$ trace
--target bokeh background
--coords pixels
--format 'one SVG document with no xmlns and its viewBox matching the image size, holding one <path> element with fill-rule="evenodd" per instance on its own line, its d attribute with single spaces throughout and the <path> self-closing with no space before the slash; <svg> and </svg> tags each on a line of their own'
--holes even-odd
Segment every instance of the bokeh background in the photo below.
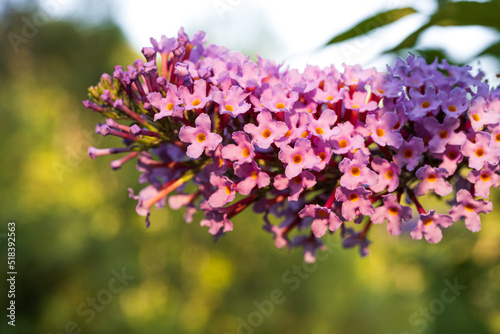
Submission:
<svg viewBox="0 0 500 334">
<path fill-rule="evenodd" d="M 251 55 L 258 54 L 303 70 L 307 63 L 323 66 L 359 63 L 381 69 L 409 51 L 431 58 L 436 56 L 482 68 L 494 85 L 499 68 L 499 11 L 477 6 L 470 12 L 451 11 L 445 21 L 432 20 L 440 10 L 449 9 L 454 1 L 392 1 L 313 2 L 294 8 L 287 2 L 223 0 L 168 2 L 160 6 L 153 1 L 72 1 L 68 0 L 12 1 L 0 2 L 0 239 L 2 278 L 0 333 L 153 333 L 385 333 L 500 333 L 500 193 L 494 190 L 495 211 L 483 218 L 483 229 L 474 235 L 459 222 L 444 232 L 444 239 L 437 245 L 411 240 L 408 233 L 392 238 L 382 225 L 371 230 L 371 255 L 361 259 L 355 250 L 341 250 L 336 234 L 326 239 L 329 249 L 315 265 L 305 265 L 300 251 L 276 250 L 270 235 L 261 231 L 262 219 L 248 211 L 234 218 L 235 230 L 214 244 L 205 227 L 184 223 L 181 212 L 166 209 L 153 211 L 151 228 L 145 230 L 143 218 L 135 214 L 135 202 L 128 198 L 127 187 L 139 191 L 138 173 L 132 163 L 115 172 L 110 169 L 108 156 L 92 161 L 87 155 L 87 146 L 114 147 L 119 143 L 92 133 L 100 117 L 82 107 L 87 87 L 96 83 L 103 72 L 111 73 L 115 64 L 126 66 L 139 57 L 140 47 L 149 45 L 148 37 L 174 36 L 182 25 L 190 35 L 200 29 L 207 31 L 208 40 Z M 6 237 L 8 221 L 16 221 L 16 327 L 7 326 Z M 377 13 L 410 6 L 416 12 L 377 29 L 357 29 L 362 36 L 326 46 L 327 42 Z M 402 43 L 428 21 L 429 29 L 421 29 L 412 43 Z M 444 209 L 439 202 L 427 201 L 427 208 Z"/>
</svg>

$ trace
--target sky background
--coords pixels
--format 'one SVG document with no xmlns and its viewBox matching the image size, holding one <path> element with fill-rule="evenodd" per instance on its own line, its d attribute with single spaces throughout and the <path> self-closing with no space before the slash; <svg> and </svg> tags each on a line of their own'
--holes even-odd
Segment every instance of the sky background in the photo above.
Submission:
<svg viewBox="0 0 500 334">
<path fill-rule="evenodd" d="M 85 1 L 86 21 L 98 20 L 109 11 L 113 20 L 119 24 L 135 50 L 150 45 L 150 36 L 158 39 L 164 34 L 168 37 L 176 36 L 181 26 L 190 36 L 200 29 L 206 31 L 209 42 L 226 46 L 230 49 L 253 55 L 258 54 L 301 70 L 308 64 L 327 66 L 333 63 L 339 68 L 342 63 L 376 67 L 383 71 L 386 64 L 394 61 L 392 56 L 380 56 L 381 51 L 396 45 L 426 21 L 428 16 L 436 9 L 434 0 L 403 0 L 309 1 L 305 5 L 291 6 L 289 1 L 241 0 L 208 0 L 165 1 L 161 3 L 151 0 L 136 1 L 132 0 L 103 2 L 96 0 Z M 430 28 L 420 40 L 420 44 L 429 47 L 444 47 L 455 61 L 461 63 L 499 38 L 497 33 L 482 27 L 470 27 L 452 28 Z M 375 30 L 360 38 L 328 47 L 323 47 L 327 41 L 376 13 L 411 5 L 418 12 L 385 27 Z M 41 0 L 42 7 L 53 17 L 82 14 L 82 3 L 75 0 Z M 494 75 L 498 70 L 498 64 L 488 57 L 479 58 L 480 67 L 487 72 L 489 80 L 496 80 Z M 471 65 L 478 66 L 478 60 Z M 102 9 L 107 6 L 108 11 Z"/>
</svg>

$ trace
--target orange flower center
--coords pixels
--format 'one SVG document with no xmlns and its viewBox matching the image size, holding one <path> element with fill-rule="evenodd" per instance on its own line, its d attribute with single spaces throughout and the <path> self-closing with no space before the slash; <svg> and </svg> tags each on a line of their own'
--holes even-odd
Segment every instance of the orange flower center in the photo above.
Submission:
<svg viewBox="0 0 500 334">
<path fill-rule="evenodd" d="M 321 209 L 320 209 L 317 214 L 319 214 L 317 215 L 321 218 L 326 218 L 328 217 L 328 213 L 325 210 Z"/>
<path fill-rule="evenodd" d="M 246 147 L 245 146 L 242 150 L 242 156 L 246 158 L 247 157 L 250 155 L 250 150 Z"/>
<path fill-rule="evenodd" d="M 172 111 L 174 107 L 174 104 L 172 103 L 168 103 L 166 107 L 168 111 Z"/>
<path fill-rule="evenodd" d="M 357 194 L 353 193 L 349 195 L 349 200 L 353 202 L 357 202 L 359 198 L 359 196 Z"/>
<path fill-rule="evenodd" d="M 340 143 L 338 143 L 340 148 L 343 148 L 347 147 L 348 143 L 347 140 L 343 139 L 338 142 Z"/>
<path fill-rule="evenodd" d="M 255 180 L 258 178 L 258 172 L 256 171 L 252 171 L 251 174 L 251 178 Z"/>
<path fill-rule="evenodd" d="M 482 148 L 478 148 L 475 152 L 476 157 L 480 157 L 484 156 L 485 153 L 483 149 Z"/>
<path fill-rule="evenodd" d="M 403 152 L 403 156 L 408 159 L 411 159 L 413 156 L 413 151 L 411 149 L 407 149 Z"/>
<path fill-rule="evenodd" d="M 302 163 L 303 159 L 301 155 L 300 154 L 296 154 L 295 156 L 294 154 L 293 161 L 295 164 L 299 164 Z"/>
<path fill-rule="evenodd" d="M 351 170 L 351 175 L 356 176 L 356 177 L 360 175 L 360 171 L 361 172 L 359 167 L 352 167 Z"/>
<path fill-rule="evenodd" d="M 226 194 L 229 195 L 231 194 L 231 187 L 230 186 L 226 186 L 225 189 Z"/>
<path fill-rule="evenodd" d="M 314 130 L 318 133 L 316 134 L 323 135 L 324 133 L 324 132 L 322 128 L 320 127 L 318 127 Z"/>
<path fill-rule="evenodd" d="M 327 155 L 326 154 L 325 152 L 321 152 L 318 154 L 318 158 L 319 156 L 322 162 L 323 161 L 325 160 Z"/>
<path fill-rule="evenodd" d="M 428 101 L 424 101 L 421 105 L 421 107 L 425 109 L 425 108 L 429 108 L 430 106 L 430 102 Z"/>
<path fill-rule="evenodd" d="M 285 108 L 285 104 L 280 102 L 281 103 L 277 103 L 276 105 L 276 109 L 281 109 Z"/>
<path fill-rule="evenodd" d="M 263 129 L 262 136 L 262 137 L 266 138 L 270 137 L 272 133 L 271 130 L 267 129 L 265 129 L 264 131 Z"/>
<path fill-rule="evenodd" d="M 388 210 L 389 214 L 393 215 L 394 216 L 398 215 L 399 212 L 397 207 L 390 207 Z"/>
<path fill-rule="evenodd" d="M 448 132 L 445 130 L 441 130 L 439 133 L 439 137 L 442 139 L 446 139 L 448 136 Z"/>
<path fill-rule="evenodd" d="M 482 173 L 480 176 L 480 177 L 483 182 L 487 182 L 490 181 L 491 178 L 489 174 L 487 173 Z"/>
<path fill-rule="evenodd" d="M 471 212 L 473 212 L 475 207 L 474 206 L 473 204 L 466 204 L 468 205 L 464 205 L 466 206 L 464 207 L 466 211 Z"/>
<path fill-rule="evenodd" d="M 449 105 L 448 107 L 448 111 L 452 112 L 456 112 L 457 110 L 457 108 L 453 105 Z"/>
<path fill-rule="evenodd" d="M 385 135 L 385 131 L 383 129 L 379 128 L 376 130 L 376 134 L 380 137 L 383 137 Z"/>
<path fill-rule="evenodd" d="M 437 180 L 437 176 L 434 174 L 429 174 L 427 177 L 427 181 L 431 183 L 433 183 Z"/>
<path fill-rule="evenodd" d="M 225 108 L 226 111 L 232 112 L 234 111 L 234 107 L 230 105 L 226 105 Z"/>
<path fill-rule="evenodd" d="M 393 179 L 394 175 L 393 171 L 391 170 L 387 170 L 385 174 L 385 178 L 389 180 Z"/>
<path fill-rule="evenodd" d="M 198 142 L 201 143 L 205 141 L 206 139 L 206 135 L 203 133 L 198 133 L 196 137 Z"/>
<path fill-rule="evenodd" d="M 198 99 L 195 99 L 192 103 L 193 106 L 197 106 L 202 102 Z"/>
<path fill-rule="evenodd" d="M 425 224 L 423 225 L 427 225 L 426 226 L 431 224 L 432 222 L 433 224 L 433 219 L 431 218 L 427 218 L 423 223 Z"/>
</svg>

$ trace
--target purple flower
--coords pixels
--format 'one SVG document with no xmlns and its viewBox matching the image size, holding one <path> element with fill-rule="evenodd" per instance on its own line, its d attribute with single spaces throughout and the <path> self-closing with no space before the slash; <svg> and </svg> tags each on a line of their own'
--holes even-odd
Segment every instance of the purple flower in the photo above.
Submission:
<svg viewBox="0 0 500 334">
<path fill-rule="evenodd" d="M 416 176 L 421 180 L 418 184 L 415 189 L 415 194 L 418 196 L 422 196 L 426 194 L 431 190 L 434 190 L 435 193 L 441 196 L 445 196 L 452 192 L 453 188 L 445 179 L 448 175 L 448 171 L 443 168 L 434 168 L 428 165 L 423 165 L 425 166 L 419 168 L 416 172 Z"/>
<path fill-rule="evenodd" d="M 442 160 L 441 164 L 437 167 L 446 169 L 450 175 L 454 174 L 456 170 L 458 165 L 463 159 L 463 155 L 461 152 L 461 147 L 457 145 L 448 145 L 444 152 L 439 154 L 434 153 L 433 156 L 437 158 Z"/>
<path fill-rule="evenodd" d="M 243 88 L 236 86 L 232 86 L 227 92 L 217 91 L 213 92 L 212 96 L 214 101 L 219 104 L 219 109 L 221 114 L 230 114 L 233 118 L 248 111 L 250 104 L 245 101 L 245 100 L 249 93 L 244 93 Z"/>
<path fill-rule="evenodd" d="M 249 163 L 253 161 L 255 154 L 253 146 L 248 136 L 245 132 L 241 131 L 237 131 L 232 134 L 232 139 L 238 144 L 229 144 L 225 145 L 222 149 L 222 157 L 229 160 L 233 161 L 237 164 Z"/>
<path fill-rule="evenodd" d="M 335 196 L 336 200 L 342 203 L 342 215 L 345 220 L 348 221 L 354 220 L 359 214 L 366 215 L 368 216 L 373 214 L 375 210 L 372 205 L 368 197 L 372 193 L 361 186 L 351 190 L 345 187 L 341 186 L 336 189 Z"/>
<path fill-rule="evenodd" d="M 393 235 L 398 235 L 401 233 L 401 229 L 402 221 L 409 221 L 412 217 L 412 209 L 409 207 L 401 205 L 398 201 L 396 195 L 392 194 L 387 195 L 383 196 L 383 206 L 377 207 L 373 215 L 371 215 L 371 219 L 374 224 L 380 224 L 387 220 L 387 230 Z"/>
<path fill-rule="evenodd" d="M 210 132 L 211 128 L 211 122 L 210 117 L 206 114 L 200 114 L 195 121 L 196 127 L 184 126 L 179 130 L 179 139 L 184 142 L 192 144 L 187 147 L 186 155 L 194 159 L 199 158 L 205 148 L 211 151 L 216 149 L 218 145 L 222 142 L 222 137 L 215 133 Z"/>
<path fill-rule="evenodd" d="M 206 81 L 202 79 L 194 81 L 193 90 L 192 94 L 187 87 L 183 86 L 179 87 L 178 91 L 178 95 L 182 100 L 184 104 L 184 108 L 187 110 L 199 109 L 204 107 L 209 100 L 213 99 L 209 96 L 207 96 L 206 89 L 207 91 Z"/>
<path fill-rule="evenodd" d="M 292 244 L 293 243 L 289 240 L 287 235 L 290 229 L 289 226 L 279 226 L 271 224 L 264 224 L 263 229 L 273 234 L 275 242 L 275 246 L 279 249 L 284 248 L 282 247 L 288 246 L 288 248 L 291 248 Z"/>
<path fill-rule="evenodd" d="M 473 101 L 469 109 L 468 114 L 471 124 L 472 128 L 477 132 L 482 130 L 485 125 L 498 123 L 500 120 L 500 114 L 497 112 L 490 112 L 486 100 L 481 96 L 473 100 Z"/>
<path fill-rule="evenodd" d="M 214 236 L 214 241 L 216 241 L 218 237 L 225 233 L 233 230 L 233 226 L 232 222 L 228 218 L 226 212 L 221 210 L 213 209 L 206 203 L 208 202 L 203 202 L 200 207 L 205 213 L 205 218 L 200 221 L 200 226 L 209 226 L 209 233 Z"/>
<path fill-rule="evenodd" d="M 484 164 L 488 162 L 497 165 L 498 163 L 499 149 L 492 149 L 490 146 L 491 139 L 491 135 L 487 132 L 482 131 L 476 133 L 474 138 L 471 140 L 467 140 L 463 146 L 462 152 L 464 156 L 469 157 L 469 167 L 477 170 L 481 170 L 483 168 Z"/>
<path fill-rule="evenodd" d="M 262 172 L 255 161 L 252 161 L 251 164 L 244 164 L 235 166 L 235 169 L 234 169 L 236 176 L 243 178 L 244 179 L 237 184 L 237 191 L 243 195 L 248 195 L 256 185 L 258 188 L 262 188 L 270 184 L 270 178 L 268 174 L 264 172 Z"/>
<path fill-rule="evenodd" d="M 306 114 L 309 115 L 309 120 L 307 128 L 308 131 L 319 138 L 323 141 L 328 140 L 331 136 L 335 134 L 339 134 L 338 128 L 331 128 L 335 123 L 337 119 L 337 116 L 333 110 L 327 109 L 323 111 L 318 119 L 316 119 L 310 114 Z"/>
<path fill-rule="evenodd" d="M 208 204 L 213 208 L 219 208 L 232 201 L 235 197 L 236 193 L 233 186 L 233 182 L 228 178 L 224 176 L 219 176 L 214 173 L 210 177 L 210 184 L 216 188 L 216 191 L 210 196 L 208 200 Z"/>
<path fill-rule="evenodd" d="M 282 146 L 279 155 L 279 159 L 286 165 L 285 170 L 285 174 L 287 178 L 291 179 L 295 177 L 301 173 L 303 169 L 311 169 L 322 160 L 317 156 L 316 156 L 311 148 L 311 142 L 304 138 L 300 138 L 295 142 L 294 149 L 288 145 Z"/>
<path fill-rule="evenodd" d="M 291 112 L 286 112 L 284 116 L 284 121 L 288 128 L 284 136 L 274 142 L 279 147 L 292 142 L 301 137 L 305 133 L 307 132 L 307 127 L 309 116 L 305 113 L 299 113 L 293 110 L 289 111 Z"/>
<path fill-rule="evenodd" d="M 349 228 L 345 230 L 345 234 L 348 236 L 343 239 L 342 246 L 345 248 L 352 248 L 356 246 L 359 246 L 359 252 L 361 257 L 365 257 L 369 254 L 369 250 L 368 247 L 371 242 L 366 238 L 366 235 L 364 235 L 360 232 L 357 232 L 350 228 Z"/>
<path fill-rule="evenodd" d="M 467 100 L 467 93 L 465 89 L 459 87 L 455 87 L 449 94 L 443 91 L 439 91 L 438 96 L 439 100 L 441 100 L 441 108 L 446 115 L 447 118 L 452 117 L 457 118 L 465 112 L 469 106 L 469 102 Z"/>
<path fill-rule="evenodd" d="M 326 250 L 326 248 L 320 239 L 314 237 L 312 238 L 308 236 L 299 235 L 294 237 L 293 242 L 293 246 L 296 247 L 302 246 L 304 250 L 304 255 L 303 255 L 305 263 L 314 263 L 316 260 L 316 254 L 318 250 Z"/>
<path fill-rule="evenodd" d="M 336 78 L 332 75 L 329 75 L 326 79 L 322 81 L 322 85 L 311 92 L 310 97 L 317 103 L 325 103 L 323 102 L 335 103 L 342 98 L 342 93 L 344 89 L 338 87 L 338 78 Z"/>
<path fill-rule="evenodd" d="M 499 169 L 499 165 L 493 165 L 487 162 L 482 170 L 471 170 L 467 176 L 467 180 L 473 184 L 474 184 L 475 194 L 477 196 L 488 198 L 490 194 L 490 187 L 497 187 L 500 183 L 500 176 L 496 173 Z"/>
<path fill-rule="evenodd" d="M 303 190 L 313 187 L 316 183 L 316 179 L 312 173 L 306 170 L 291 179 L 288 178 L 284 175 L 277 175 L 274 179 L 273 185 L 277 190 L 281 190 L 290 189 L 290 193 L 288 199 L 290 201 L 298 201 L 299 197 Z"/>
<path fill-rule="evenodd" d="M 413 137 L 409 142 L 404 141 L 400 147 L 397 154 L 393 158 L 396 163 L 401 167 L 406 166 L 406 170 L 412 171 L 417 165 L 421 156 L 424 151 L 424 147 L 423 140 L 417 137 Z"/>
<path fill-rule="evenodd" d="M 401 171 L 399 166 L 396 163 L 388 161 L 379 157 L 374 157 L 371 163 L 372 169 L 378 173 L 378 183 L 370 186 L 371 190 L 377 193 L 383 191 L 386 187 L 389 192 L 396 190 L 399 185 L 399 176 Z"/>
<path fill-rule="evenodd" d="M 155 107 L 161 111 L 154 115 L 154 122 L 162 118 L 170 116 L 182 117 L 183 108 L 178 106 L 182 103 L 177 94 L 177 86 L 168 83 L 166 96 L 164 99 L 161 94 L 157 92 L 153 92 L 148 94 L 148 99 L 151 104 Z"/>
<path fill-rule="evenodd" d="M 340 180 L 340 185 L 349 189 L 352 190 L 361 185 L 373 185 L 377 184 L 378 179 L 378 175 L 367 167 L 369 161 L 369 157 L 365 155 L 360 151 L 357 151 L 354 155 L 353 159 L 344 158 L 339 165 L 339 169 L 343 174 Z"/>
<path fill-rule="evenodd" d="M 397 149 L 402 145 L 403 139 L 402 135 L 398 131 L 394 130 L 394 126 L 398 123 L 398 116 L 391 112 L 385 112 L 379 119 L 374 115 L 367 115 L 366 120 L 366 127 L 371 134 L 371 138 L 372 138 L 374 142 L 381 146 L 389 145 Z"/>
<path fill-rule="evenodd" d="M 358 85 L 355 91 L 351 94 L 344 90 L 344 104 L 346 109 L 358 110 L 359 112 L 363 112 L 375 110 L 377 107 L 377 102 L 370 100 L 368 92 L 363 87 Z"/>
<path fill-rule="evenodd" d="M 421 240 L 423 235 L 429 243 L 438 243 L 442 238 L 442 232 L 440 227 L 446 228 L 452 225 L 453 221 L 451 216 L 447 215 L 440 214 L 436 214 L 434 210 L 430 210 L 427 214 L 423 213 L 421 214 L 416 226 L 411 232 L 411 238 Z"/>
<path fill-rule="evenodd" d="M 481 228 L 481 221 L 478 213 L 487 213 L 491 212 L 493 208 L 493 204 L 489 201 L 479 200 L 475 200 L 470 193 L 466 189 L 462 189 L 457 192 L 456 197 L 458 204 L 452 207 L 449 213 L 455 222 L 462 218 L 465 218 L 465 224 L 466 228 L 473 232 L 478 232 Z"/>
<path fill-rule="evenodd" d="M 266 91 L 261 98 L 261 103 L 272 112 L 278 112 L 284 110 L 291 110 L 294 104 L 298 99 L 298 93 L 286 91 L 282 84 L 277 84 L 272 87 L 272 91 L 270 90 Z"/>
<path fill-rule="evenodd" d="M 317 204 L 306 205 L 299 213 L 299 217 L 303 218 L 309 217 L 313 218 L 311 229 L 315 236 L 318 238 L 322 237 L 328 229 L 332 232 L 336 231 L 342 223 L 338 216 L 330 209 L 321 206 Z"/>
<path fill-rule="evenodd" d="M 436 118 L 432 117 L 428 117 L 423 120 L 423 124 L 426 129 L 433 134 L 432 138 L 429 142 L 429 149 L 431 153 L 441 153 L 445 151 L 447 145 L 455 145 L 462 146 L 466 140 L 466 136 L 463 132 L 458 133 L 454 132 L 460 125 L 459 119 L 449 117 L 444 120 L 443 124 L 440 124 Z"/>
<path fill-rule="evenodd" d="M 429 113 L 435 115 L 439 108 L 441 101 L 438 99 L 435 88 L 429 85 L 422 96 L 416 89 L 411 89 L 409 93 L 411 99 L 408 105 L 410 109 L 408 115 L 410 120 L 417 120 L 424 117 Z"/>
<path fill-rule="evenodd" d="M 349 122 L 339 124 L 337 126 L 340 130 L 340 132 L 331 136 L 329 141 L 332 149 L 334 153 L 339 154 L 344 154 L 352 150 L 355 150 L 364 147 L 364 141 L 363 137 L 358 134 L 354 131 L 354 126 Z"/>
<path fill-rule="evenodd" d="M 321 160 L 320 162 L 315 165 L 313 169 L 316 171 L 320 171 L 324 169 L 328 164 L 330 161 L 333 154 L 329 144 L 316 137 L 314 138 L 313 139 L 313 151 Z"/>
<path fill-rule="evenodd" d="M 262 111 L 257 115 L 257 119 L 259 126 L 252 124 L 245 124 L 244 131 L 253 136 L 252 143 L 262 149 L 266 149 L 270 147 L 272 143 L 284 136 L 288 129 L 285 123 L 277 121 L 272 118 L 272 114 L 268 111 Z"/>
</svg>

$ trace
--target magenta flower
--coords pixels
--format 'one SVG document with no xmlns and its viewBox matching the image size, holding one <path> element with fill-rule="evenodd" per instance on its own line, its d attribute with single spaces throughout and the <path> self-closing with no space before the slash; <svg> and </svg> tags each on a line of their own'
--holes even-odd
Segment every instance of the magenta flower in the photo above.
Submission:
<svg viewBox="0 0 500 334">
<path fill-rule="evenodd" d="M 298 201 L 300 195 L 304 189 L 308 189 L 312 187 L 316 184 L 316 179 L 312 173 L 306 170 L 291 179 L 290 179 L 284 175 L 278 175 L 274 178 L 274 182 L 273 184 L 276 189 L 281 191 L 289 189 L 290 191 L 288 199 L 290 201 Z"/>
<path fill-rule="evenodd" d="M 206 114 L 200 114 L 195 120 L 196 127 L 184 126 L 179 130 L 179 139 L 184 142 L 190 144 L 187 148 L 186 154 L 193 159 L 199 158 L 205 148 L 211 151 L 215 150 L 222 141 L 222 137 L 220 135 L 211 132 L 211 122 L 210 117 Z"/>
<path fill-rule="evenodd" d="M 456 197 L 458 204 L 452 207 L 449 213 L 455 222 L 462 218 L 465 218 L 465 224 L 466 228 L 473 232 L 478 232 L 481 228 L 481 223 L 479 213 L 487 213 L 491 212 L 493 208 L 493 204 L 489 201 L 479 200 L 475 200 L 470 193 L 466 189 L 462 189 L 457 192 Z"/>
<path fill-rule="evenodd" d="M 299 235 L 294 237 L 293 242 L 293 246 L 296 247 L 300 246 L 304 248 L 303 255 L 304 261 L 307 263 L 314 263 L 316 260 L 316 254 L 318 250 L 326 250 L 325 246 L 321 240 L 317 238 L 311 238 L 308 236 L 303 235 Z"/>
<path fill-rule="evenodd" d="M 337 124 L 338 129 L 341 131 L 331 136 L 329 141 L 332 149 L 335 154 L 344 154 L 352 150 L 358 149 L 364 146 L 364 138 L 354 131 L 354 126 L 349 122 Z"/>
<path fill-rule="evenodd" d="M 452 192 L 453 188 L 445 179 L 448 175 L 448 171 L 443 168 L 434 168 L 428 165 L 423 165 L 425 166 L 419 168 L 416 172 L 416 176 L 422 181 L 416 185 L 415 194 L 418 196 L 422 196 L 426 194 L 431 190 L 432 190 L 437 194 L 441 196 L 445 196 Z"/>
<path fill-rule="evenodd" d="M 209 100 L 213 99 L 209 96 L 207 96 L 206 89 L 207 91 L 206 81 L 202 79 L 194 81 L 193 90 L 192 94 L 187 87 L 183 86 L 179 87 L 178 91 L 178 95 L 182 100 L 184 104 L 184 108 L 187 110 L 199 109 L 204 107 Z"/>
<path fill-rule="evenodd" d="M 486 132 L 482 131 L 476 133 L 473 140 L 467 140 L 463 146 L 462 152 L 464 156 L 469 157 L 469 167 L 477 170 L 481 170 L 483 168 L 484 164 L 488 162 L 497 165 L 500 152 L 498 149 L 492 149 L 490 146 L 491 139 L 491 135 Z"/>
<path fill-rule="evenodd" d="M 389 192 L 396 190 L 399 185 L 399 176 L 401 171 L 399 166 L 396 163 L 388 161 L 379 157 L 374 157 L 371 163 L 372 169 L 378 173 L 378 182 L 370 186 L 370 189 L 377 193 L 383 191 L 386 187 Z"/>
<path fill-rule="evenodd" d="M 448 95 L 445 91 L 438 91 L 438 97 L 441 102 L 441 108 L 444 112 L 448 118 L 449 117 L 457 118 L 465 112 L 469 106 L 469 101 L 467 101 L 467 93 L 465 89 L 459 87 L 455 87 Z"/>
<path fill-rule="evenodd" d="M 435 115 L 438 110 L 440 106 L 441 101 L 438 99 L 435 88 L 429 85 L 422 96 L 416 89 L 411 89 L 409 93 L 411 99 L 409 102 L 408 107 L 410 108 L 408 115 L 410 120 L 417 120 L 422 118 L 429 114 Z"/>
<path fill-rule="evenodd" d="M 288 226 L 281 226 L 275 225 L 268 223 L 270 224 L 265 224 L 263 227 L 264 230 L 272 233 L 275 243 L 276 248 L 280 249 L 288 245 L 288 249 L 292 247 L 292 242 L 289 240 L 287 235 L 290 229 Z"/>
<path fill-rule="evenodd" d="M 369 131 L 374 142 L 381 146 L 389 145 L 397 149 L 402 145 L 403 139 L 402 135 L 398 131 L 394 130 L 395 125 L 398 123 L 398 119 L 397 115 L 391 112 L 385 112 L 379 119 L 374 115 L 367 115 L 366 120 L 366 127 L 368 131 Z"/>
<path fill-rule="evenodd" d="M 318 87 L 315 90 L 311 92 L 311 98 L 317 103 L 323 103 L 325 102 L 334 103 L 338 101 L 342 98 L 342 93 L 344 89 L 338 87 L 338 78 L 336 78 L 332 75 L 329 75 L 323 82 L 322 88 Z"/>
<path fill-rule="evenodd" d="M 417 137 L 413 137 L 409 142 L 404 141 L 400 147 L 397 154 L 393 158 L 400 168 L 406 165 L 406 169 L 410 171 L 414 170 L 418 163 L 422 153 L 424 152 L 424 147 L 423 140 Z"/>
<path fill-rule="evenodd" d="M 298 99 L 298 92 L 290 92 L 286 90 L 282 84 L 277 84 L 272 87 L 272 90 L 267 90 L 268 94 L 264 93 L 261 99 L 261 103 L 272 112 L 277 112 L 285 110 L 290 111 L 294 104 Z"/>
<path fill-rule="evenodd" d="M 248 195 L 256 185 L 258 188 L 262 188 L 270 184 L 270 178 L 268 174 L 264 172 L 262 172 L 255 161 L 252 161 L 251 164 L 247 164 L 237 165 L 234 170 L 237 176 L 244 179 L 237 184 L 237 191 L 243 195 Z"/>
<path fill-rule="evenodd" d="M 248 111 L 251 105 L 245 101 L 245 100 L 249 93 L 245 93 L 241 87 L 233 86 L 226 92 L 216 91 L 212 93 L 213 100 L 219 104 L 219 109 L 221 114 L 230 114 L 233 118 Z"/>
<path fill-rule="evenodd" d="M 209 233 L 214 236 L 214 241 L 216 241 L 218 237 L 225 233 L 233 230 L 233 226 L 232 222 L 228 219 L 226 211 L 221 211 L 216 209 L 212 209 L 207 203 L 208 202 L 203 202 L 200 207 L 201 209 L 205 211 L 205 218 L 200 221 L 200 226 L 209 226 Z"/>
<path fill-rule="evenodd" d="M 280 160 L 286 165 L 285 170 L 285 174 L 287 178 L 291 179 L 295 177 L 301 173 L 303 169 L 311 169 L 322 160 L 319 157 L 315 155 L 311 147 L 311 142 L 304 138 L 300 138 L 295 142 L 294 149 L 288 145 L 282 146 L 278 155 Z"/>
<path fill-rule="evenodd" d="M 500 121 L 500 114 L 497 112 L 489 112 L 488 104 L 484 98 L 481 96 L 474 100 L 473 100 L 468 113 L 472 128 L 477 132 L 483 130 L 484 125 L 495 124 Z"/>
<path fill-rule="evenodd" d="M 375 110 L 377 107 L 377 102 L 370 100 L 368 92 L 362 86 L 357 86 L 357 89 L 351 94 L 344 90 L 344 104 L 347 109 L 358 110 L 359 112 L 363 112 Z"/>
<path fill-rule="evenodd" d="M 477 196 L 489 198 L 490 192 L 490 187 L 498 187 L 500 184 L 500 176 L 495 172 L 499 171 L 500 166 L 486 163 L 483 169 L 479 170 L 471 170 L 467 176 L 467 180 L 473 184 L 474 184 L 475 194 Z"/>
<path fill-rule="evenodd" d="M 348 221 L 354 220 L 359 214 L 368 216 L 373 214 L 375 210 L 372 205 L 368 197 L 371 193 L 370 191 L 365 189 L 364 187 L 360 186 L 352 190 L 342 186 L 341 186 L 336 189 L 335 196 L 337 201 L 342 203 L 342 215 L 345 220 Z"/>
<path fill-rule="evenodd" d="M 387 230 L 393 235 L 399 235 L 401 232 L 401 226 L 403 221 L 409 221 L 412 217 L 412 209 L 409 207 L 401 205 L 398 201 L 396 195 L 390 194 L 383 196 L 383 200 L 384 204 L 376 208 L 374 213 L 371 215 L 371 219 L 374 224 L 380 224 L 387 220 Z"/>
<path fill-rule="evenodd" d="M 161 94 L 157 92 L 153 92 L 148 94 L 148 99 L 151 104 L 161 112 L 154 115 L 154 121 L 170 116 L 182 117 L 182 111 L 185 109 L 179 106 L 182 104 L 182 101 L 177 94 L 177 86 L 168 83 L 166 96 L 164 99 Z"/>
<path fill-rule="evenodd" d="M 236 194 L 235 190 L 233 186 L 234 183 L 228 178 L 224 176 L 219 176 L 213 173 L 210 177 L 210 184 L 217 190 L 208 198 L 208 204 L 213 208 L 219 208 L 230 202 L 234 199 Z"/>
<path fill-rule="evenodd" d="M 429 142 L 429 149 L 431 153 L 441 153 L 445 151 L 447 145 L 453 145 L 462 146 L 466 140 L 466 136 L 463 132 L 457 133 L 455 131 L 460 125 L 459 119 L 449 117 L 444 120 L 443 124 L 440 124 L 436 118 L 428 117 L 423 120 L 424 127 L 433 134 L 432 138 Z"/>
<path fill-rule="evenodd" d="M 442 161 L 438 167 L 446 169 L 450 175 L 454 174 L 457 168 L 459 163 L 463 161 L 463 155 L 461 152 L 461 147 L 456 145 L 448 145 L 446 149 L 443 153 L 437 153 L 431 154 L 435 157 L 442 160 Z"/>
<path fill-rule="evenodd" d="M 307 130 L 307 126 L 309 118 L 308 114 L 304 113 L 300 113 L 293 110 L 284 114 L 284 121 L 288 129 L 282 137 L 274 142 L 279 147 L 292 142 L 306 134 L 306 138 L 309 134 Z"/>
<path fill-rule="evenodd" d="M 435 210 L 431 210 L 426 215 L 425 213 L 421 214 L 416 226 L 411 232 L 411 238 L 421 240 L 423 235 L 429 243 L 438 243 L 442 238 L 442 232 L 440 227 L 446 228 L 452 225 L 453 221 L 451 216 L 447 215 L 440 214 L 436 214 Z"/>
<path fill-rule="evenodd" d="M 312 140 L 313 146 L 313 152 L 322 160 L 314 166 L 313 170 L 317 171 L 321 171 L 322 170 L 327 166 L 331 159 L 333 154 L 333 152 L 329 144 L 316 137 Z"/>
<path fill-rule="evenodd" d="M 365 155 L 360 151 L 357 151 L 354 155 L 353 159 L 344 158 L 339 165 L 339 169 L 343 174 L 340 180 L 340 185 L 349 189 L 352 190 L 361 185 L 367 185 L 369 186 L 377 184 L 378 179 L 378 175 L 374 172 L 368 168 L 369 157 Z"/>
<path fill-rule="evenodd" d="M 309 120 L 308 124 L 307 129 L 310 133 L 319 138 L 323 141 L 328 140 L 332 135 L 339 134 L 340 131 L 336 128 L 333 129 L 331 128 L 335 123 L 337 119 L 337 116 L 333 110 L 327 109 L 323 111 L 318 119 L 316 119 L 310 114 L 306 114 L 309 115 L 308 121 Z"/>
<path fill-rule="evenodd" d="M 328 229 L 332 232 L 336 231 L 342 223 L 338 216 L 330 209 L 321 206 L 317 204 L 311 204 L 305 206 L 299 213 L 300 218 L 305 218 L 309 217 L 314 219 L 313 220 L 311 225 L 311 229 L 315 236 L 318 238 L 322 237 Z"/>
<path fill-rule="evenodd" d="M 357 232 L 350 228 L 348 228 L 344 231 L 346 236 L 341 245 L 345 248 L 353 248 L 357 246 L 359 247 L 359 253 L 361 257 L 367 256 L 370 252 L 368 247 L 371 242 L 361 232 Z"/>
<path fill-rule="evenodd" d="M 255 154 L 253 146 L 248 136 L 245 132 L 241 131 L 237 131 L 232 134 L 232 138 L 236 143 L 237 145 L 233 144 L 229 144 L 225 145 L 222 149 L 222 157 L 229 160 L 233 161 L 237 164 L 249 163 L 253 161 Z"/>
<path fill-rule="evenodd" d="M 272 143 L 284 136 L 288 129 L 285 123 L 273 119 L 272 114 L 268 111 L 261 111 L 257 116 L 258 126 L 251 124 L 244 124 L 244 131 L 253 136 L 252 143 L 262 149 L 266 149 L 270 147 Z"/>
</svg>

